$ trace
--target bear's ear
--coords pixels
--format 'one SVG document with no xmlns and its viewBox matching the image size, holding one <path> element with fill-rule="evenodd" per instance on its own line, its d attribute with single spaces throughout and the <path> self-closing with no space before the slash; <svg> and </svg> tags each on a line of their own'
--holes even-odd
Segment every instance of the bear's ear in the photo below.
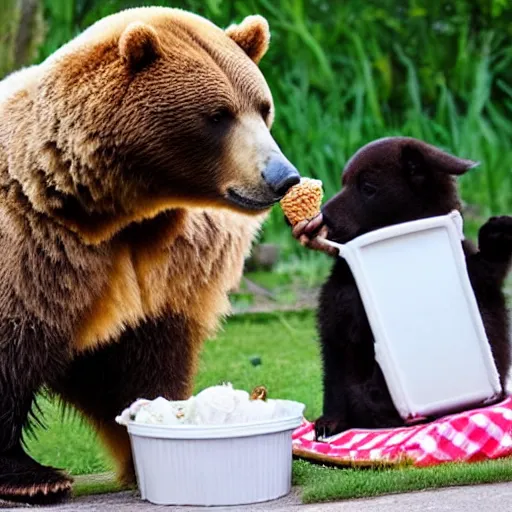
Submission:
<svg viewBox="0 0 512 512">
<path fill-rule="evenodd" d="M 256 15 L 246 17 L 239 25 L 232 25 L 226 29 L 226 35 L 232 39 L 257 65 L 266 52 L 268 48 L 270 40 L 270 32 L 267 20 L 261 16 Z"/>
<path fill-rule="evenodd" d="M 161 55 L 161 50 L 159 38 L 154 28 L 142 22 L 133 22 L 126 27 L 119 40 L 119 52 L 128 67 L 133 71 L 137 71 L 152 63 Z"/>
</svg>

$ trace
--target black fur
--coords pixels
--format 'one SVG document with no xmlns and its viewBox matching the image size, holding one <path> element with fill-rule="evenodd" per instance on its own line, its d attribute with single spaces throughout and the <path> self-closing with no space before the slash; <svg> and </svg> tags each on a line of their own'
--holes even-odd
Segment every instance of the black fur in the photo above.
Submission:
<svg viewBox="0 0 512 512">
<path fill-rule="evenodd" d="M 473 162 L 456 158 L 417 140 L 405 138 L 388 138 L 369 145 L 359 151 L 344 170 L 342 191 L 326 203 L 322 211 L 324 225 L 328 226 L 329 238 L 342 243 L 371 230 L 405 221 L 446 214 L 460 207 L 455 185 L 451 175 L 463 173 L 473 166 Z M 324 403 L 322 416 L 316 422 L 316 437 L 329 436 L 350 428 L 382 428 L 404 425 L 394 406 L 382 373 L 375 359 L 373 337 L 355 281 L 347 264 L 337 257 L 330 276 L 322 289 L 319 306 L 318 317 L 323 364 Z M 463 243 L 470 280 L 475 293 L 502 384 L 504 384 L 510 365 L 510 352 L 508 314 L 502 286 L 510 266 L 512 251 L 512 216 L 491 218 L 479 231 L 479 252 L 469 241 Z"/>
<path fill-rule="evenodd" d="M 121 453 L 114 453 L 117 459 L 123 456 L 129 457 L 129 461 L 122 469 L 121 479 L 124 484 L 131 485 L 135 483 L 133 479 L 134 474 L 130 451 L 122 448 L 128 446 L 128 437 L 125 428 L 115 424 L 115 417 L 137 398 L 153 399 L 161 395 L 170 400 L 187 399 L 191 393 L 189 378 L 191 368 L 187 367 L 196 359 L 191 353 L 191 344 L 182 342 L 188 339 L 190 335 L 186 318 L 179 315 L 168 314 L 159 318 L 147 320 L 135 328 L 127 328 L 117 342 L 104 346 L 100 350 L 87 352 L 72 361 L 60 379 L 53 383 L 52 388 L 65 402 L 74 406 L 92 420 L 100 434 L 107 432 L 118 439 Z"/>
<path fill-rule="evenodd" d="M 36 504 L 42 504 L 70 495 L 72 479 L 54 468 L 43 466 L 32 459 L 25 453 L 22 444 L 22 427 L 29 427 L 29 420 L 35 394 L 43 384 L 47 383 L 49 374 L 57 378 L 63 371 L 67 361 L 66 345 L 63 339 L 56 337 L 53 329 L 41 322 L 13 315 L 0 324 L 0 354 L 0 498 Z"/>
<path fill-rule="evenodd" d="M 189 355 L 183 353 L 187 346 L 174 340 L 188 339 L 187 323 L 184 318 L 178 315 L 168 315 L 155 319 L 147 320 L 135 328 L 127 328 L 116 343 L 109 344 L 96 351 L 90 351 L 74 359 L 60 379 L 53 384 L 52 388 L 67 402 L 72 404 L 92 418 L 101 422 L 114 422 L 115 417 L 137 398 L 153 399 L 160 395 L 173 400 L 187 398 L 188 369 L 183 366 L 182 361 L 190 361 Z M 179 374 L 175 369 L 182 367 L 183 373 Z"/>
<path fill-rule="evenodd" d="M 41 465 L 26 454 L 23 448 L 22 427 L 30 427 L 29 418 L 35 395 L 43 385 L 59 394 L 65 402 L 74 405 L 93 420 L 100 432 L 106 428 L 117 429 L 120 438 L 127 438 L 126 430 L 114 424 L 114 418 L 137 397 L 152 398 L 162 395 L 170 399 L 187 398 L 190 392 L 188 376 L 195 357 L 186 350 L 193 350 L 189 344 L 180 342 L 189 338 L 188 322 L 181 316 L 168 314 L 164 317 L 146 321 L 136 328 L 127 328 L 116 343 L 105 346 L 101 350 L 88 352 L 73 359 L 67 353 L 67 341 L 55 336 L 55 329 L 34 319 L 30 321 L 14 316 L 0 325 L 0 364 L 0 499 L 36 504 L 54 503 L 68 497 L 71 492 L 72 479 L 57 469 Z M 132 478 L 128 470 L 125 478 Z"/>
<path fill-rule="evenodd" d="M 72 479 L 57 469 L 39 464 L 25 453 L 22 446 L 18 444 L 9 450 L 0 454 L 0 499 L 40 505 L 49 504 L 69 497 L 71 490 Z"/>
</svg>

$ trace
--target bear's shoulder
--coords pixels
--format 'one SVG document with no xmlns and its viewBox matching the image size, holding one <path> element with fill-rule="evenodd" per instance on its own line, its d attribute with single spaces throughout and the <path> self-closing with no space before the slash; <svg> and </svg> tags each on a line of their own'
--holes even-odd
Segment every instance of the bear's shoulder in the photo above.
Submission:
<svg viewBox="0 0 512 512">
<path fill-rule="evenodd" d="M 37 83 L 38 78 L 40 75 L 40 69 L 39 65 L 29 66 L 30 67 L 23 68 L 8 75 L 2 80 L 0 82 L 0 106 L 16 93 L 31 87 Z"/>
</svg>

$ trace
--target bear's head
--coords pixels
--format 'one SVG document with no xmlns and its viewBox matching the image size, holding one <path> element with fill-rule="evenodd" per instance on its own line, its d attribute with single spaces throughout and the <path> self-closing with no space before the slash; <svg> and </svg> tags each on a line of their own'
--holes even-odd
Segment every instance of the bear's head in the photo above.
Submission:
<svg viewBox="0 0 512 512">
<path fill-rule="evenodd" d="M 269 29 L 264 17 L 252 16 L 224 31 L 199 16 L 175 9 L 150 7 L 127 10 L 101 20 L 42 62 L 35 101 L 38 124 L 38 197 L 40 209 L 48 209 L 92 243 L 105 240 L 131 222 L 153 217 L 164 210 L 195 207 L 226 207 L 245 213 L 265 211 L 283 196 L 288 189 L 299 181 L 299 174 L 285 157 L 270 134 L 274 111 L 271 93 L 257 65 L 269 45 Z"/>
<path fill-rule="evenodd" d="M 422 141 L 408 137 L 388 137 L 371 142 L 360 149 L 347 163 L 342 174 L 342 190 L 323 205 L 321 220 L 328 229 L 328 238 L 339 243 L 344 243 L 358 236 L 383 227 L 424 218 L 447 214 L 456 209 L 461 209 L 454 177 L 464 174 L 478 164 L 473 161 L 457 157 Z"/>
</svg>

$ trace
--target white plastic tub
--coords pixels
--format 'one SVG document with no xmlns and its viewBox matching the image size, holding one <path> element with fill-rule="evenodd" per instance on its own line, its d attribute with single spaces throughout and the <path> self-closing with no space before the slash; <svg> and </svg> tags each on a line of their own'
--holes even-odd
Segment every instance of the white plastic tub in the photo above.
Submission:
<svg viewBox="0 0 512 512">
<path fill-rule="evenodd" d="M 139 424 L 131 421 L 128 426 L 141 498 L 160 505 L 238 505 L 271 500 L 289 494 L 291 487 L 292 452 L 292 431 L 302 423 L 304 405 L 297 402 L 279 400 L 285 409 L 285 414 L 280 418 L 257 423 L 214 426 L 181 425 L 173 426 Z"/>
<path fill-rule="evenodd" d="M 461 243 L 463 239 L 462 218 L 456 211 L 448 215 L 404 223 L 370 232 L 342 245 L 328 241 L 348 263 L 354 276 L 374 335 L 376 359 L 382 370 L 395 406 L 404 420 L 412 421 L 434 415 L 440 415 L 491 402 L 500 396 L 501 389 L 498 375 L 473 291 L 469 279 Z"/>
</svg>

